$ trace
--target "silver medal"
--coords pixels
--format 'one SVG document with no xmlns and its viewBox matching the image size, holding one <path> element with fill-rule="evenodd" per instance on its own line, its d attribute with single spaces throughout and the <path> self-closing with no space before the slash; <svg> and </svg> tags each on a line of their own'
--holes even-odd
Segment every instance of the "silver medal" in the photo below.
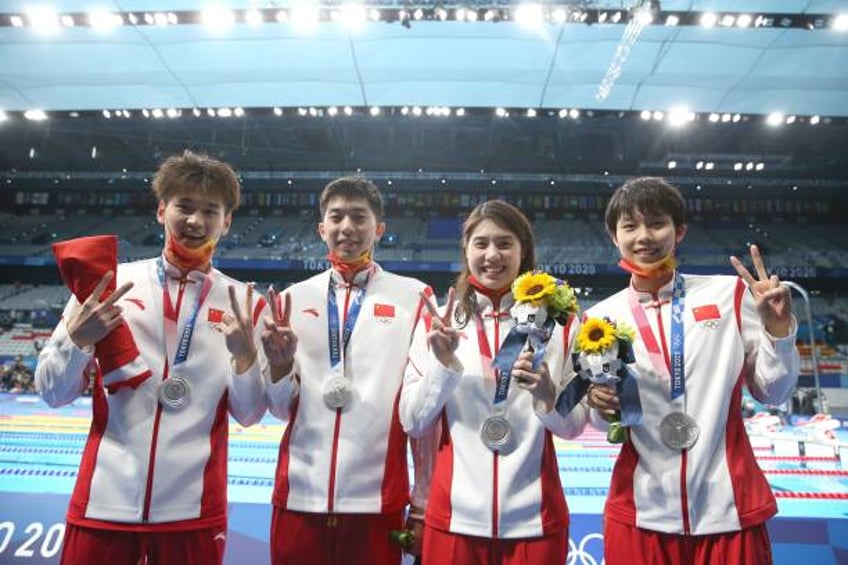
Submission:
<svg viewBox="0 0 848 565">
<path fill-rule="evenodd" d="M 664 417 L 660 424 L 660 432 L 663 443 L 671 449 L 679 450 L 690 449 L 696 442 L 699 436 L 699 427 L 696 421 L 690 416 L 683 412 L 672 412 Z"/>
<path fill-rule="evenodd" d="M 325 403 L 329 408 L 334 409 L 342 408 L 351 402 L 353 395 L 353 387 L 349 380 L 343 377 L 337 376 L 327 381 L 324 385 L 323 390 L 323 398 Z"/>
<path fill-rule="evenodd" d="M 188 405 L 190 401 L 190 388 L 188 382 L 184 379 L 178 376 L 170 376 L 159 384 L 158 391 L 159 402 L 166 408 L 177 410 L 181 409 Z"/>
<path fill-rule="evenodd" d="M 480 434 L 482 442 L 488 449 L 505 454 L 509 453 L 514 448 L 515 442 L 515 436 L 510 422 L 503 415 L 494 415 L 489 417 L 482 423 Z"/>
</svg>

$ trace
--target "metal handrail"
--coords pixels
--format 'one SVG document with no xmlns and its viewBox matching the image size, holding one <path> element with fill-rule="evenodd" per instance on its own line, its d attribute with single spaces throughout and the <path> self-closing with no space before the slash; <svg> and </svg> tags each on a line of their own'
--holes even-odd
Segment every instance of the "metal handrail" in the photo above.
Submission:
<svg viewBox="0 0 848 565">
<path fill-rule="evenodd" d="M 800 294 L 804 301 L 806 320 L 807 320 L 813 367 L 813 374 L 819 411 L 825 414 L 829 412 L 829 408 L 824 401 L 822 397 L 815 341 L 809 294 L 801 285 L 792 281 L 783 280 L 781 283 Z"/>
</svg>

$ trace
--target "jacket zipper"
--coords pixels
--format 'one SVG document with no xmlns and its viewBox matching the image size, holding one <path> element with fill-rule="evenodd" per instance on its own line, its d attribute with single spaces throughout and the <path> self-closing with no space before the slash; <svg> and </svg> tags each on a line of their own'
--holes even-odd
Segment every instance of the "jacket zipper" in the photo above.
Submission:
<svg viewBox="0 0 848 565">
<path fill-rule="evenodd" d="M 328 489 L 328 512 L 332 513 L 334 508 L 336 473 L 338 450 L 338 445 L 342 413 L 342 408 L 337 408 L 336 411 L 333 440 L 330 467 L 330 473 Z M 341 324 L 343 328 L 347 318 L 352 286 L 348 285 L 346 289 L 344 308 L 344 313 Z M 342 352 L 342 373 L 344 373 L 344 352 Z M 343 342 L 343 332 L 340 332 L 339 339 Z M 339 343 L 340 350 L 344 348 L 344 343 Z"/>
<path fill-rule="evenodd" d="M 152 497 L 152 487 L 155 464 L 156 450 L 157 443 L 162 411 L 162 407 L 157 398 L 157 405 L 150 447 L 148 467 L 142 518 L 142 522 L 147 523 L 149 520 L 150 509 Z M 178 325 L 179 313 L 184 293 L 186 283 L 185 279 L 181 279 L 180 282 L 177 301 L 174 314 L 175 318 L 174 323 Z M 165 345 L 166 355 L 162 382 L 168 377 L 170 370 L 169 360 L 167 354 L 167 344 Z M 166 336 L 162 337 L 167 340 Z"/>
</svg>

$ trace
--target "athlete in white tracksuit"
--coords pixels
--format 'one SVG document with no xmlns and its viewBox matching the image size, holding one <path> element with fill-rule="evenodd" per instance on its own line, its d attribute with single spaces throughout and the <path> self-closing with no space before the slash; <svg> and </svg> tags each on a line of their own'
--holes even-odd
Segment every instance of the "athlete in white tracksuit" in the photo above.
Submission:
<svg viewBox="0 0 848 565">
<path fill-rule="evenodd" d="M 57 243 L 53 248 L 62 277 L 73 293 L 61 321 L 41 353 L 35 375 L 38 391 L 50 406 L 69 403 L 87 388 L 84 369 L 93 360 L 98 368 L 93 390 L 93 419 L 68 513 L 62 556 L 62 564 L 99 562 L 117 565 L 153 561 L 159 563 L 222 563 L 227 535 L 227 446 L 230 414 L 245 426 L 260 420 L 265 408 L 262 368 L 268 370 L 264 353 L 257 348 L 261 332 L 257 320 L 266 309 L 264 298 L 254 300 L 252 287 L 231 279 L 212 267 L 211 261 L 218 239 L 228 232 L 240 195 L 240 182 L 231 167 L 216 160 L 187 151 L 164 161 L 153 178 L 153 191 L 158 200 L 156 218 L 164 228 L 165 244 L 161 257 L 117 265 L 117 237 L 95 236 Z"/>
<path fill-rule="evenodd" d="M 159 258 L 118 265 L 117 285 L 132 281 L 135 286 L 119 301 L 141 355 L 152 375 L 133 387 L 112 383 L 115 393 L 108 393 L 103 385 L 94 388 L 93 421 L 68 513 L 68 522 L 81 525 L 101 525 L 103 521 L 123 523 L 122 529 L 155 530 L 158 523 L 171 523 L 167 528 L 226 527 L 227 448 L 229 413 L 245 426 L 258 421 L 264 412 L 263 387 L 258 362 L 244 374 L 235 374 L 222 334 L 214 326 L 220 322 L 219 313 L 230 309 L 228 286 L 235 285 L 242 304 L 246 286 L 214 269 L 208 274 L 191 270 L 182 281 L 179 270 Z M 38 391 L 50 406 L 63 406 L 81 395 L 87 385 L 82 372 L 94 354 L 75 346 L 61 321 L 40 355 L 35 375 Z M 211 282 L 210 292 L 201 305 L 186 362 L 172 367 L 176 335 L 183 330 L 207 276 Z M 190 383 L 189 404 L 178 410 L 163 408 L 156 393 L 164 375 L 177 375 Z M 163 293 L 156 271 L 160 260 L 165 267 L 169 294 L 179 316 L 176 325 L 163 317 Z M 254 320 L 264 307 L 264 300 L 256 303 Z M 76 299 L 72 298 L 66 311 Z"/>
<path fill-rule="evenodd" d="M 428 432 L 433 425 L 440 429 L 441 439 L 427 506 L 427 526 L 465 535 L 492 538 L 523 538 L 538 537 L 568 527 L 568 511 L 560 481 L 552 435 L 571 439 L 583 431 L 588 412 L 582 403 L 565 419 L 555 411 L 544 413 L 529 393 L 514 385 L 510 386 L 504 413 L 517 437 L 515 450 L 505 455 L 491 451 L 481 440 L 480 430 L 484 420 L 494 412 L 493 404 L 496 382 L 489 370 L 484 372 L 476 321 L 472 320 L 462 331 L 456 355 L 464 370 L 459 372 L 440 364 L 429 350 L 426 339 L 429 323 L 419 328 L 414 340 L 401 401 L 401 422 L 413 438 Z M 497 355 L 503 340 L 515 323 L 508 312 L 514 301 L 509 292 L 494 306 L 490 298 L 478 292 L 476 296 L 487 342 L 493 355 Z M 574 374 L 564 369 L 563 352 L 567 346 L 571 324 L 566 328 L 556 325 L 545 355 L 551 375 Z M 559 389 L 564 385 L 560 376 Z"/>
<path fill-rule="evenodd" d="M 421 292 L 431 292 L 419 281 L 387 272 L 373 262 L 370 267 L 358 273 L 349 286 L 332 268 L 285 290 L 291 301 L 290 326 L 299 340 L 292 375 L 268 386 L 270 412 L 289 424 L 281 443 L 273 502 L 274 506 L 296 511 L 327 514 L 336 513 L 382 514 L 400 511 L 409 503 L 409 483 L 407 475 L 407 436 L 400 427 L 396 407 L 412 334 L 421 314 Z M 333 374 L 330 363 L 328 332 L 328 288 L 332 276 L 341 323 L 359 291 L 363 293 L 358 317 L 343 353 L 344 374 L 355 390 L 352 401 L 342 409 L 331 409 L 324 403 L 323 386 Z M 427 502 L 422 498 L 413 502 L 423 506 Z"/>
<path fill-rule="evenodd" d="M 630 428 L 629 440 L 624 444 L 616 464 L 606 508 L 606 518 L 666 533 L 702 535 L 738 530 L 764 522 L 778 511 L 769 485 L 757 465 L 744 426 L 741 410 L 742 387 L 747 385 L 755 397 L 768 404 L 780 404 L 791 394 L 797 379 L 798 358 L 794 333 L 778 340 L 765 334 L 745 283 L 739 277 L 682 275 L 685 281 L 684 342 L 685 394 L 673 402 L 669 400 L 669 372 L 665 367 L 652 364 L 645 340 L 637 338 L 634 343 L 635 363 L 631 367 L 637 379 L 643 418 L 641 425 Z M 654 295 L 628 288 L 588 309 L 585 315 L 625 322 L 636 328 L 637 322 L 631 310 L 631 301 L 642 311 L 661 350 L 668 350 L 671 331 L 671 303 L 672 281 Z M 693 448 L 683 451 L 666 446 L 660 439 L 660 422 L 670 411 L 684 411 L 699 424 L 700 434 Z"/>
<path fill-rule="evenodd" d="M 605 561 L 611 565 L 639 563 L 765 565 L 772 561 L 769 537 L 764 523 L 778 510 L 766 478 L 759 469 L 743 425 L 741 409 L 742 387 L 747 385 L 753 395 L 764 403 L 778 404 L 788 398 L 797 381 L 799 358 L 795 343 L 797 324 L 793 318 L 790 291 L 773 275 L 768 274 L 756 245 L 750 249 L 754 275 L 734 256 L 730 261 L 739 276 L 696 276 L 676 272 L 675 250 L 686 235 L 686 202 L 681 193 L 662 178 L 644 177 L 625 182 L 611 197 L 605 213 L 606 228 L 621 257 L 619 265 L 631 274 L 629 287 L 590 308 L 586 315 L 635 326 L 637 335 L 633 345 L 635 361 L 630 368 L 635 375 L 643 417 L 641 424 L 632 426 L 615 465 L 605 511 Z M 587 397 L 593 423 L 621 405 L 613 388 L 591 385 Z"/>
</svg>

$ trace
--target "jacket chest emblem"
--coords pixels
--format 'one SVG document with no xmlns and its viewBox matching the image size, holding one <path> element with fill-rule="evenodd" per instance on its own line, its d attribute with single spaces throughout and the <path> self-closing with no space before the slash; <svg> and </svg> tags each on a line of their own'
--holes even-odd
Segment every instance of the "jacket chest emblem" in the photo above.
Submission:
<svg viewBox="0 0 848 565">
<path fill-rule="evenodd" d="M 386 325 L 391 324 L 395 318 L 395 306 L 388 304 L 374 303 L 373 314 L 376 321 L 381 324 Z"/>
<path fill-rule="evenodd" d="M 692 308 L 692 314 L 696 323 L 698 323 L 702 328 L 712 330 L 719 328 L 721 320 L 721 314 L 716 304 L 708 304 Z"/>
</svg>

